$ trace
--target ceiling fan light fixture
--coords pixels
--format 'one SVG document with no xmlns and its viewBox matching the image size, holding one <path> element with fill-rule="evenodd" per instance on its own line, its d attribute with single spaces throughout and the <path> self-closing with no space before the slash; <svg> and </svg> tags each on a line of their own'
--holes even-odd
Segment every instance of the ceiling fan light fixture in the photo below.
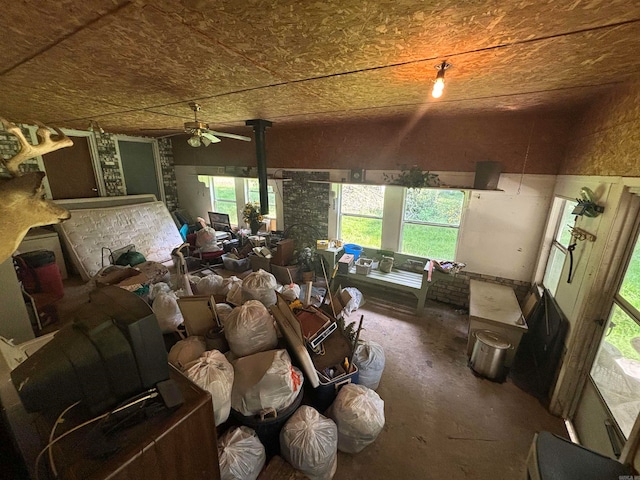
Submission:
<svg viewBox="0 0 640 480">
<path fill-rule="evenodd" d="M 194 134 L 194 135 L 187 140 L 187 143 L 192 147 L 200 147 L 202 143 L 200 138 L 199 136 Z"/>
<path fill-rule="evenodd" d="M 438 71 L 433 87 L 432 92 L 433 98 L 441 98 L 444 88 L 445 84 L 444 76 L 445 78 L 445 70 L 453 66 L 449 63 L 445 61 L 435 66 Z"/>
</svg>

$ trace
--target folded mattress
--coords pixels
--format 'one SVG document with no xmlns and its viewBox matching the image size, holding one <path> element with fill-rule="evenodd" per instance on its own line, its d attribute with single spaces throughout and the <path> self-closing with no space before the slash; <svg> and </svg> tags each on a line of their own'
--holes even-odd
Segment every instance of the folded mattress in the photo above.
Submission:
<svg viewBox="0 0 640 480">
<path fill-rule="evenodd" d="M 171 251 L 181 245 L 183 241 L 175 223 L 163 202 L 157 201 L 147 203 L 101 208 L 75 209 L 70 210 L 71 218 L 56 226 L 70 260 L 85 282 L 89 280 L 103 267 L 103 249 L 117 250 L 131 244 L 148 260 L 162 263 L 171 261 Z M 104 266 L 109 264 L 108 251 L 104 255 Z"/>
</svg>

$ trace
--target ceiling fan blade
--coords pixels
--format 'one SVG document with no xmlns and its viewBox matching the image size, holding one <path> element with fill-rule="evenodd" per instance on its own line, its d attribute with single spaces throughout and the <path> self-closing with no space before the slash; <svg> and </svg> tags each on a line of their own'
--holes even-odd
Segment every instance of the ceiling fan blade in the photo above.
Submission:
<svg viewBox="0 0 640 480">
<path fill-rule="evenodd" d="M 207 137 L 203 136 L 202 135 L 201 140 L 202 144 L 206 147 L 210 145 L 212 142 Z"/>
<path fill-rule="evenodd" d="M 209 131 L 201 131 L 201 136 L 209 141 L 209 143 L 205 143 L 205 146 L 208 146 L 208 144 L 213 143 L 217 143 L 221 141 L 221 140 L 214 135 Z"/>
<path fill-rule="evenodd" d="M 218 136 L 235 139 L 250 142 L 252 138 L 244 136 L 230 133 L 221 132 L 210 130 L 206 131 L 210 133 Z"/>
</svg>

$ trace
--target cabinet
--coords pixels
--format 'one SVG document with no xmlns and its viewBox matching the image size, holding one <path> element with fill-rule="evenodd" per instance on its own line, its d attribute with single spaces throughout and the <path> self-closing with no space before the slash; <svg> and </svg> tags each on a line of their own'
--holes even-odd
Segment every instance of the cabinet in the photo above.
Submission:
<svg viewBox="0 0 640 480">
<path fill-rule="evenodd" d="M 96 431 L 90 427 L 71 434 L 54 447 L 54 455 L 60 480 L 128 480 L 133 479 L 166 480 L 184 479 L 195 480 L 220 480 L 217 447 L 217 440 L 211 394 L 202 390 L 173 368 L 170 376 L 176 382 L 184 397 L 184 404 L 173 412 L 155 415 L 132 427 L 110 436 L 102 448 L 116 452 L 102 457 L 96 454 L 96 443 L 105 439 L 95 436 Z"/>
<path fill-rule="evenodd" d="M 522 336 L 528 329 L 513 289 L 507 286 L 474 280 L 470 280 L 469 315 L 470 320 L 467 347 L 467 356 L 471 355 L 475 340 L 474 331 L 487 329 L 498 334 L 513 346 L 507 352 L 505 360 L 505 366 L 510 368 Z"/>
<path fill-rule="evenodd" d="M 58 234 L 54 231 L 39 227 L 30 229 L 18 248 L 19 253 L 23 253 L 38 250 L 45 250 L 54 251 L 56 262 L 60 270 L 62 279 L 66 279 L 68 276 L 63 254 L 60 244 Z"/>
</svg>

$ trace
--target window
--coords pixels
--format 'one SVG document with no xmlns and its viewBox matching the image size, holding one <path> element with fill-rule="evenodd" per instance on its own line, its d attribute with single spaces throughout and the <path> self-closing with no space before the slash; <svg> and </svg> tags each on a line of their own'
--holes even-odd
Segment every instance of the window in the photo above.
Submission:
<svg viewBox="0 0 640 480">
<path fill-rule="evenodd" d="M 400 252 L 402 253 L 439 259 L 446 259 L 453 260 L 455 256 L 464 198 L 464 193 L 460 191 L 428 189 L 406 189 L 402 231 L 402 242 Z"/>
<path fill-rule="evenodd" d="M 454 260 L 465 195 L 462 191 L 438 189 L 409 189 L 397 186 L 385 186 L 345 184 L 339 186 L 340 207 L 338 219 L 340 238 L 345 242 L 358 244 L 366 247 L 391 250 L 411 255 Z"/>
<path fill-rule="evenodd" d="M 343 184 L 341 190 L 341 199 L 339 223 L 339 230 L 341 238 L 345 241 L 372 248 L 381 248 L 384 200 L 385 186 Z"/>
<path fill-rule="evenodd" d="M 255 202 L 259 203 L 260 199 L 259 190 L 259 183 L 257 179 L 246 179 L 247 198 L 249 202 Z M 269 180 L 267 188 L 268 198 L 269 211 L 268 218 L 277 218 L 276 211 L 276 195 L 274 185 Z"/>
<path fill-rule="evenodd" d="M 614 298 L 604 336 L 591 370 L 591 375 L 593 380 L 624 436 L 628 438 L 637 416 L 640 412 L 640 243 L 636 234 L 634 246 L 629 256 L 628 263 Z"/>
<path fill-rule="evenodd" d="M 230 222 L 233 226 L 238 224 L 238 217 L 236 200 L 235 179 L 232 177 L 209 177 L 211 182 L 209 188 L 210 188 L 211 202 L 213 211 L 221 213 L 225 213 L 229 215 Z"/>
<path fill-rule="evenodd" d="M 558 211 L 558 215 L 551 247 L 543 279 L 543 284 L 554 297 L 560 280 L 560 279 L 571 239 L 570 226 L 575 222 L 572 213 L 575 201 L 572 201 L 557 197 L 554 201 L 554 205 L 553 210 Z"/>
<path fill-rule="evenodd" d="M 229 214 L 230 223 L 234 226 L 239 226 L 244 228 L 244 222 L 240 216 L 246 202 L 259 202 L 259 186 L 258 179 L 221 176 L 198 175 L 198 180 L 206 185 L 209 191 L 211 206 L 211 211 Z M 275 180 L 268 180 L 268 190 L 269 212 L 268 218 L 273 219 L 277 219 L 277 214 L 278 202 L 281 206 L 277 193 L 279 194 L 278 185 Z"/>
</svg>

